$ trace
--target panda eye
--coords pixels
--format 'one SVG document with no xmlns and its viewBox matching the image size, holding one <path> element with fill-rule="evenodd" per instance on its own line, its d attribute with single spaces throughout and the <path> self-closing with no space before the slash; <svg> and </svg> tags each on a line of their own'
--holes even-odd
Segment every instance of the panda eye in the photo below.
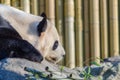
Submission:
<svg viewBox="0 0 120 80">
<path fill-rule="evenodd" d="M 58 46 L 58 42 L 57 39 L 54 43 L 53 48 L 51 49 L 55 50 Z"/>
</svg>

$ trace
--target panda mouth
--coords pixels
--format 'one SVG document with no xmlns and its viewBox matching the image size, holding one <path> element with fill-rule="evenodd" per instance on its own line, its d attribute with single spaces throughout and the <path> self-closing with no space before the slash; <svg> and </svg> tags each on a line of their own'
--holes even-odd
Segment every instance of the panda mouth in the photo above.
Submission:
<svg viewBox="0 0 120 80">
<path fill-rule="evenodd" d="M 57 57 L 49 57 L 45 59 L 47 59 L 47 60 L 53 63 L 54 63 L 58 60 Z"/>
<path fill-rule="evenodd" d="M 57 58 L 50 58 L 54 61 L 57 61 Z"/>
</svg>

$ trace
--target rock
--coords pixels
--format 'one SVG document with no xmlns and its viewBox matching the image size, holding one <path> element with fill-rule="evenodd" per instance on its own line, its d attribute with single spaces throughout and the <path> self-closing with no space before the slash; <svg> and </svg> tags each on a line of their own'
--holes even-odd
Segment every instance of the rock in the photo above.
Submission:
<svg viewBox="0 0 120 80">
<path fill-rule="evenodd" d="M 31 69 L 35 69 L 37 71 L 44 72 L 46 74 L 52 74 L 53 76 L 53 78 L 65 78 L 69 77 L 69 76 L 72 72 L 72 75 L 76 78 L 80 76 L 78 75 L 77 75 L 76 71 L 73 70 L 69 68 L 65 67 L 64 68 L 62 71 L 62 73 L 60 67 L 60 66 L 50 63 L 44 60 L 42 63 L 38 63 L 29 61 L 25 59 L 11 58 L 7 58 L 0 61 L 0 80 L 25 80 L 25 75 L 28 74 L 26 75 L 31 74 L 24 70 L 25 67 L 27 67 Z M 46 71 L 46 67 L 50 68 L 49 69 L 49 71 Z"/>
<path fill-rule="evenodd" d="M 51 63 L 50 63 L 45 60 L 43 62 L 39 63 L 34 62 L 26 60 L 27 59 L 11 58 L 7 58 L 0 61 L 0 80 L 24 80 L 29 76 L 33 76 L 32 73 L 28 72 L 30 71 L 34 73 L 39 73 L 40 76 L 41 72 L 43 76 L 43 72 L 46 76 L 47 74 L 47 77 L 39 77 L 44 79 L 42 79 L 42 80 L 59 79 L 59 80 L 64 79 L 71 80 L 75 79 L 76 80 L 85 80 L 83 79 L 90 80 L 120 80 L 120 62 L 119 60 L 106 62 L 101 63 L 100 66 L 93 65 L 84 67 L 84 68 L 77 67 L 73 69 L 72 69 L 62 66 Z M 37 80 L 35 79 L 30 79 L 33 80 Z"/>
<path fill-rule="evenodd" d="M 113 56 L 115 57 L 106 58 L 105 57 L 104 62 L 120 62 L 120 56 Z"/>
</svg>

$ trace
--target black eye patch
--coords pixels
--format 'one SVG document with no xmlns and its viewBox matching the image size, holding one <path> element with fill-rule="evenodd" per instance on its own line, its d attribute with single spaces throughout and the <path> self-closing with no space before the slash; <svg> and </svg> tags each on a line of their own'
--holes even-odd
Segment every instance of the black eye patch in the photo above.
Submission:
<svg viewBox="0 0 120 80">
<path fill-rule="evenodd" d="M 54 43 L 52 50 L 54 50 L 58 47 L 58 43 L 57 39 Z"/>
</svg>

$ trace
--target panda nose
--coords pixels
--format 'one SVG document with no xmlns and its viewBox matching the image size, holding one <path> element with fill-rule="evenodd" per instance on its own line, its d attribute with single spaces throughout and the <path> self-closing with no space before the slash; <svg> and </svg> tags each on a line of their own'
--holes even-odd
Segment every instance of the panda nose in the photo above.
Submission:
<svg viewBox="0 0 120 80">
<path fill-rule="evenodd" d="M 65 55 L 62 55 L 62 57 L 65 57 Z"/>
</svg>

